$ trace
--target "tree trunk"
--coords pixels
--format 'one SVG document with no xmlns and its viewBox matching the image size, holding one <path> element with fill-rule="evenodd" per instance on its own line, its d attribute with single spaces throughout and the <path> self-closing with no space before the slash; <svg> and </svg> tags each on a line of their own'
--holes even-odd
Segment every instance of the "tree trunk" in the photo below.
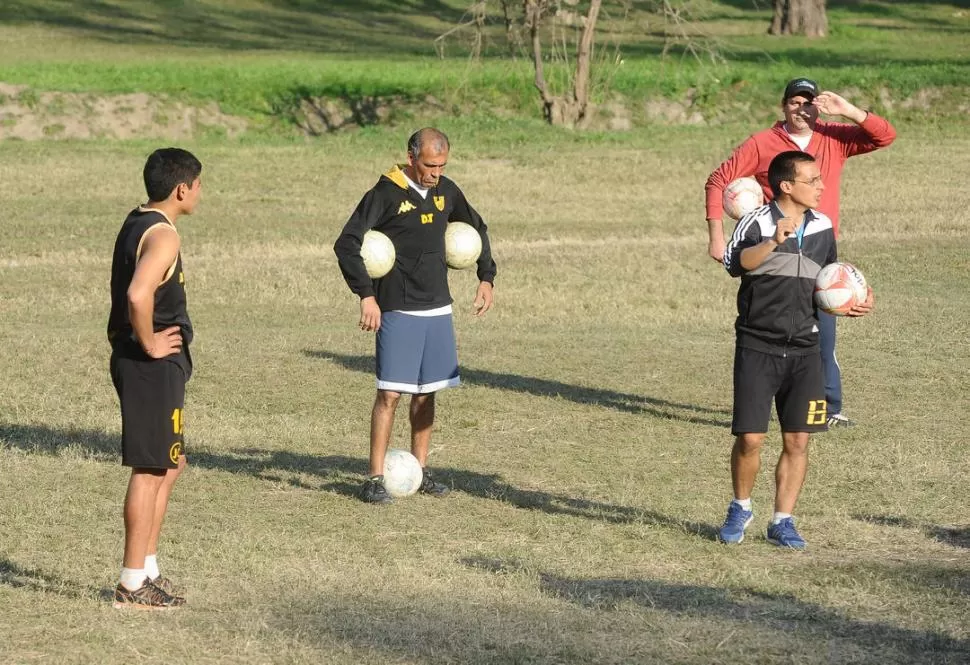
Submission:
<svg viewBox="0 0 970 665">
<path fill-rule="evenodd" d="M 554 125 L 574 127 L 585 119 L 589 104 L 589 85 L 591 70 L 591 61 L 596 22 L 603 0 L 591 0 L 577 49 L 576 64 L 572 81 L 572 89 L 561 95 L 555 95 L 550 91 L 544 75 L 540 29 L 545 16 L 550 7 L 549 0 L 524 0 L 525 24 L 530 34 L 532 57 L 535 70 L 534 83 L 542 98 L 546 120 Z"/>
<path fill-rule="evenodd" d="M 803 35 L 811 37 L 824 37 L 827 33 L 827 20 L 825 0 L 774 0 L 774 14 L 769 33 L 773 35 Z"/>
</svg>

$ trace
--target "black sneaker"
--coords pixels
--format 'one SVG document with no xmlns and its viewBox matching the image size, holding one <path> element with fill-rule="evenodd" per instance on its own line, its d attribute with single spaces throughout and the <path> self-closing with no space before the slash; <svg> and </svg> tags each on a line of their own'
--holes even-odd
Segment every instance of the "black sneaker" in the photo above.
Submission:
<svg viewBox="0 0 970 665">
<path fill-rule="evenodd" d="M 142 586 L 134 591 L 129 590 L 119 583 L 115 590 L 113 607 L 117 609 L 129 608 L 143 610 L 164 610 L 177 608 L 185 604 L 184 598 L 167 593 L 146 578 Z"/>
<path fill-rule="evenodd" d="M 373 476 L 366 480 L 359 491 L 358 496 L 362 501 L 369 503 L 387 504 L 393 502 L 393 498 L 388 493 L 384 485 L 383 476 Z"/>
<path fill-rule="evenodd" d="M 424 468 L 423 473 L 423 480 L 418 490 L 420 493 L 439 497 L 443 497 L 450 493 L 450 488 L 445 484 L 435 482 L 430 471 Z"/>
</svg>

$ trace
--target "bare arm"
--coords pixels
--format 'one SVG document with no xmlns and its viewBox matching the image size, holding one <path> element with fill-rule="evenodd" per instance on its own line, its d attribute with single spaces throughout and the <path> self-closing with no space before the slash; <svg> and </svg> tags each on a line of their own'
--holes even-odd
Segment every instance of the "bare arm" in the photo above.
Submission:
<svg viewBox="0 0 970 665">
<path fill-rule="evenodd" d="M 164 279 L 167 272 L 177 259 L 180 246 L 180 239 L 174 229 L 159 227 L 148 234 L 144 241 L 141 255 L 138 260 L 135 271 L 127 292 L 130 319 L 135 337 L 148 356 L 155 358 L 159 358 L 178 353 L 181 348 L 182 342 L 179 326 L 174 326 L 156 333 L 153 326 L 154 302 L 155 293 Z"/>
</svg>

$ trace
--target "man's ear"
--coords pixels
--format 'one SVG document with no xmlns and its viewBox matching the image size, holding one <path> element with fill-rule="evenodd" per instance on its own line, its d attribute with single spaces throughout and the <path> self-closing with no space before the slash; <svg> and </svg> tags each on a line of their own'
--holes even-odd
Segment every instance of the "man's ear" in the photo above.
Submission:
<svg viewBox="0 0 970 665">
<path fill-rule="evenodd" d="M 786 181 L 782 181 L 780 184 L 780 189 L 783 194 L 790 195 L 793 188 L 793 183 Z"/>
<path fill-rule="evenodd" d="M 180 201 L 185 199 L 187 187 L 183 182 L 177 185 L 175 190 L 176 200 Z"/>
</svg>

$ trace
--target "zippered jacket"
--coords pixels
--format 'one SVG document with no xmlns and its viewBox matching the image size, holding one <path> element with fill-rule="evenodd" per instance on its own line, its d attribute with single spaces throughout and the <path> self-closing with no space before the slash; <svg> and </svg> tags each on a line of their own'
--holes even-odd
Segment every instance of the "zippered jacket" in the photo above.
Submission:
<svg viewBox="0 0 970 665">
<path fill-rule="evenodd" d="M 462 191 L 452 180 L 442 176 L 424 199 L 409 186 L 400 167 L 396 167 L 380 178 L 374 187 L 366 193 L 345 225 L 334 246 L 340 269 L 350 289 L 361 298 L 375 296 L 381 310 L 423 311 L 452 304 L 447 278 L 448 270 L 445 260 L 445 231 L 450 221 L 467 222 L 478 231 L 482 240 L 482 250 L 477 263 L 477 276 L 480 281 L 494 282 L 496 272 L 485 222 L 467 201 Z M 360 254 L 364 234 L 371 229 L 384 233 L 393 242 L 396 257 L 394 266 L 388 274 L 376 280 L 368 275 Z"/>
<path fill-rule="evenodd" d="M 724 265 L 732 276 L 741 278 L 737 299 L 738 316 L 735 323 L 737 346 L 775 355 L 805 355 L 818 352 L 818 320 L 814 297 L 815 280 L 821 268 L 837 260 L 837 247 L 831 220 L 822 213 L 812 210 L 806 211 L 801 227 L 783 243 L 777 246 L 756 269 L 748 271 L 741 266 L 740 255 L 742 251 L 774 236 L 777 221 L 784 216 L 775 203 L 771 202 L 753 211 L 740 219 L 724 254 Z"/>
</svg>

